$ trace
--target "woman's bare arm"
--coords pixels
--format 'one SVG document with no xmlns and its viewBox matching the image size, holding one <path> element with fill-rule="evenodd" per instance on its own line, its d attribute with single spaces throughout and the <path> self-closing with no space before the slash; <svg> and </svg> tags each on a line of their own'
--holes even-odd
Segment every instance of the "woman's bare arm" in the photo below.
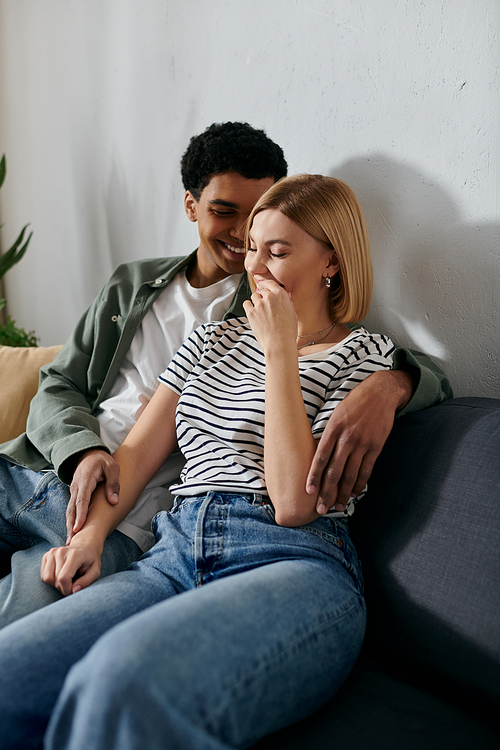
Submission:
<svg viewBox="0 0 500 750">
<path fill-rule="evenodd" d="M 306 480 L 315 452 L 317 442 L 313 436 L 306 412 L 300 385 L 296 345 L 294 341 L 290 347 L 281 346 L 266 356 L 265 421 L 264 463 L 267 489 L 275 510 L 276 521 L 279 525 L 296 526 L 307 524 L 319 516 L 316 510 L 316 496 L 306 493 Z"/>
<path fill-rule="evenodd" d="M 306 493 L 306 480 L 316 449 L 316 443 L 307 417 L 300 385 L 297 346 L 297 319 L 293 305 L 286 293 L 277 283 L 263 281 L 258 292 L 252 295 L 252 301 L 243 303 L 249 320 L 266 358 L 264 462 L 267 490 L 274 507 L 276 520 L 279 525 L 296 526 L 308 523 L 319 515 L 316 510 L 316 495 Z"/>
<path fill-rule="evenodd" d="M 179 396 L 166 386 L 161 384 L 136 424 L 113 455 L 120 467 L 120 480 L 121 484 L 120 501 L 118 505 L 109 505 L 103 485 L 99 485 L 94 492 L 85 525 L 71 540 L 68 546 L 52 549 L 44 556 L 41 571 L 42 580 L 55 587 L 66 595 L 89 585 L 99 576 L 102 550 L 107 537 L 129 513 L 143 490 L 177 446 L 175 427 L 175 411 Z"/>
</svg>

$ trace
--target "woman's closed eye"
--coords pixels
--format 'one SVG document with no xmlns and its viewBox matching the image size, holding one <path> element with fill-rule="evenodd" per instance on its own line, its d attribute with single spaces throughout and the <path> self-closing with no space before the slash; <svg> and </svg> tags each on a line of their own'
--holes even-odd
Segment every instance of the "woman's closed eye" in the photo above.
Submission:
<svg viewBox="0 0 500 750">
<path fill-rule="evenodd" d="M 277 253 L 270 251 L 269 252 L 269 256 L 273 258 L 277 258 L 277 259 L 286 257 L 287 253 L 285 252 L 281 253 Z M 247 248 L 247 252 L 257 252 L 257 247 L 254 247 L 250 245 Z"/>
</svg>

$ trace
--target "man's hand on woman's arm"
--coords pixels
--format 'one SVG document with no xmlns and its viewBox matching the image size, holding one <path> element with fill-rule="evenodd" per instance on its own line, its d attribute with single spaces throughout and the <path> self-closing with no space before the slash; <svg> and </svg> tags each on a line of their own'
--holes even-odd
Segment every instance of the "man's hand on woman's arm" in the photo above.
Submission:
<svg viewBox="0 0 500 750">
<path fill-rule="evenodd" d="M 319 513 L 324 513 L 334 506 L 339 510 L 343 510 L 351 497 L 356 495 L 363 490 L 371 474 L 374 465 L 393 427 L 396 412 L 404 407 L 413 394 L 413 380 L 407 372 L 400 370 L 375 372 L 356 386 L 335 408 L 319 442 L 308 476 L 306 489 L 309 494 L 319 493 L 316 507 Z"/>
<path fill-rule="evenodd" d="M 70 498 L 66 512 L 67 539 L 66 543 L 69 544 L 75 533 L 81 530 L 86 520 L 92 494 L 100 482 L 104 484 L 105 497 L 111 505 L 116 505 L 119 500 L 120 485 L 119 480 L 120 468 L 114 457 L 104 450 L 96 448 L 86 451 L 78 457 L 70 486 Z"/>
</svg>

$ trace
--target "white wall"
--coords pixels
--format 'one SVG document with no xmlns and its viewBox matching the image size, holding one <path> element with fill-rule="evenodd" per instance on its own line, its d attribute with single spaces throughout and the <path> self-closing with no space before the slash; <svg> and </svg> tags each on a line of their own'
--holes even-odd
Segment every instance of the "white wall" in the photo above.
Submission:
<svg viewBox="0 0 500 750">
<path fill-rule="evenodd" d="M 148 256 L 183 254 L 196 246 L 196 228 L 184 218 L 178 163 L 190 137 L 214 121 L 243 120 L 263 129 L 284 148 L 290 171 L 322 172 L 342 177 L 356 189 L 365 210 L 371 235 L 376 284 L 369 325 L 433 355 L 453 381 L 456 395 L 499 395 L 500 303 L 499 198 L 499 88 L 498 83 L 500 4 L 497 0 L 111 0 L 0 0 L 0 151 L 8 154 L 8 179 L 1 192 L 2 244 L 7 248 L 28 220 L 35 232 L 27 257 L 6 276 L 10 314 L 27 329 L 35 328 L 44 345 L 64 341 L 78 317 L 118 262 Z"/>
</svg>

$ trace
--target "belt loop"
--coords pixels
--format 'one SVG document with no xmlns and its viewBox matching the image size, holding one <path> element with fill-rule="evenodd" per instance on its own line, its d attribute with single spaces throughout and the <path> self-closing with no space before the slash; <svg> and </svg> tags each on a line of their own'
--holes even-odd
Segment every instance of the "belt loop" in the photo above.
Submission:
<svg viewBox="0 0 500 750">
<path fill-rule="evenodd" d="M 256 505 L 263 506 L 261 505 L 271 504 L 267 495 L 263 495 L 256 493 L 252 493 L 252 505 Z"/>
</svg>

